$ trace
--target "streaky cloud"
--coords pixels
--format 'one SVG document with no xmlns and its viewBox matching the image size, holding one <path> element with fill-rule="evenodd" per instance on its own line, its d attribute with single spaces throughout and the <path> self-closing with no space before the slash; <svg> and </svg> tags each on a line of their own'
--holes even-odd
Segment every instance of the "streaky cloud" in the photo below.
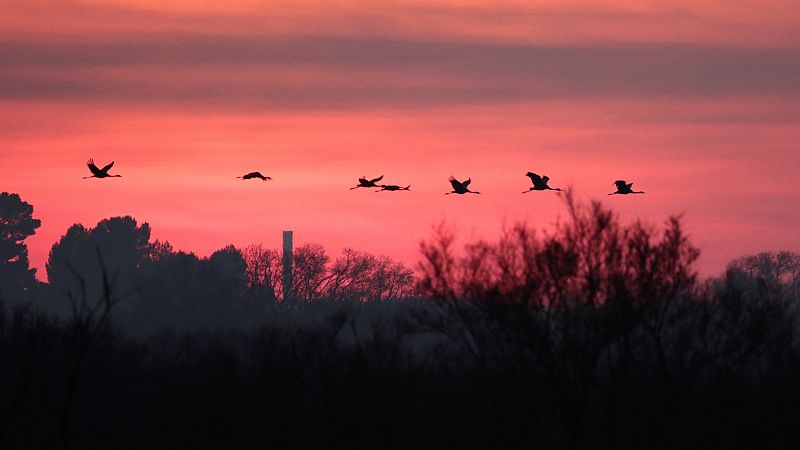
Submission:
<svg viewBox="0 0 800 450">
<path fill-rule="evenodd" d="M 219 107 L 288 108 L 428 107 L 580 98 L 657 99 L 699 99 L 745 96 L 791 97 L 800 95 L 800 49 L 763 49 L 693 44 L 611 43 L 584 45 L 512 44 L 458 41 L 328 37 L 315 35 L 286 35 L 278 36 L 165 34 L 109 40 L 42 42 L 30 40 L 0 42 L 0 100 L 50 100 L 204 104 Z"/>
</svg>

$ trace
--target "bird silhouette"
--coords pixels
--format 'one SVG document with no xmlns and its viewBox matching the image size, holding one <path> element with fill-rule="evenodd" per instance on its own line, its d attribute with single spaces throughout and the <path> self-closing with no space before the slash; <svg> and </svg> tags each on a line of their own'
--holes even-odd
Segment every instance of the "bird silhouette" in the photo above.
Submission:
<svg viewBox="0 0 800 450">
<path fill-rule="evenodd" d="M 397 191 L 402 190 L 409 191 L 410 189 L 410 185 L 403 187 L 396 185 L 380 185 L 380 190 L 374 192 L 391 191 Z"/>
<path fill-rule="evenodd" d="M 257 178 L 260 179 L 265 182 L 268 180 L 271 180 L 271 177 L 265 176 L 263 175 L 259 172 L 251 172 L 239 177 L 235 177 L 245 180 Z"/>
<path fill-rule="evenodd" d="M 467 193 L 480 194 L 480 192 L 474 191 L 469 191 L 468 186 L 471 182 L 471 178 L 468 178 L 466 181 L 462 182 L 459 181 L 452 176 L 448 179 L 453 188 L 453 191 L 444 194 L 446 195 L 453 194 L 463 194 Z"/>
<path fill-rule="evenodd" d="M 521 193 L 527 193 L 531 191 L 539 191 L 550 190 L 561 191 L 561 188 L 553 188 L 548 185 L 549 177 L 545 176 L 539 176 L 538 174 L 531 172 L 527 172 L 526 176 L 530 178 L 533 184 L 528 190 Z"/>
<path fill-rule="evenodd" d="M 359 183 L 356 187 L 348 188 L 351 190 L 359 188 L 364 188 L 379 187 L 376 183 L 384 178 L 382 174 L 381 176 L 373 179 L 367 179 L 365 175 L 359 178 Z"/>
<path fill-rule="evenodd" d="M 87 165 L 89 169 L 93 175 L 82 178 L 84 179 L 89 178 L 98 178 L 117 177 L 121 177 L 121 175 L 111 175 L 107 173 L 114 164 L 114 161 L 113 161 L 101 169 L 97 167 L 94 163 L 93 159 L 88 159 Z"/>
<path fill-rule="evenodd" d="M 644 194 L 644 191 L 633 191 L 632 188 L 633 183 L 628 183 L 624 180 L 617 180 L 612 184 L 616 185 L 617 191 L 607 195 L 613 195 L 618 194 L 622 195 L 633 194 Z"/>
</svg>

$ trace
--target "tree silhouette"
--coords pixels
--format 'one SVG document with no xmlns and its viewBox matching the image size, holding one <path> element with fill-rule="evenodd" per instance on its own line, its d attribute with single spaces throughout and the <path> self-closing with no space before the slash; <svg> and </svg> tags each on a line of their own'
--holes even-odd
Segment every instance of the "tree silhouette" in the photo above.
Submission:
<svg viewBox="0 0 800 450">
<path fill-rule="evenodd" d="M 143 261 L 137 273 L 141 288 L 139 294 L 121 306 L 122 312 L 118 321 L 136 335 L 144 336 L 163 329 L 187 330 L 205 328 L 214 329 L 240 326 L 251 320 L 252 310 L 245 310 L 244 300 L 247 287 L 247 265 L 241 252 L 232 245 L 216 251 L 209 258 L 199 258 L 192 253 L 174 252 L 168 243 L 157 243 L 152 246 L 156 250 Z"/>
<path fill-rule="evenodd" d="M 294 249 L 293 263 L 293 282 L 292 297 L 294 300 L 307 301 L 320 297 L 328 274 L 327 265 L 331 260 L 324 248 L 318 244 L 305 244 Z"/>
<path fill-rule="evenodd" d="M 242 250 L 242 254 L 245 259 L 247 268 L 246 271 L 249 294 L 255 301 L 265 301 L 272 302 L 278 299 L 278 296 L 281 291 L 282 273 L 282 262 L 281 255 L 276 249 L 265 249 L 261 244 L 255 244 L 246 247 Z"/>
<path fill-rule="evenodd" d="M 170 328 L 178 330 L 190 329 L 201 325 L 203 313 L 200 301 L 203 295 L 204 285 L 200 259 L 192 253 L 174 252 L 168 244 L 160 244 L 155 247 L 160 249 L 144 261 L 139 272 L 141 283 L 141 290 L 136 297 L 122 305 L 124 316 L 119 319 L 135 335 L 145 335 L 160 330 Z"/>
<path fill-rule="evenodd" d="M 331 299 L 349 301 L 393 300 L 415 295 L 413 272 L 401 262 L 394 261 L 387 257 L 380 257 L 346 247 L 330 268 L 324 286 L 324 294 Z"/>
<path fill-rule="evenodd" d="M 603 304 L 621 299 L 655 303 L 668 300 L 693 287 L 697 278 L 693 265 L 699 255 L 698 249 L 690 244 L 677 217 L 670 218 L 661 232 L 640 222 L 623 225 L 616 214 L 599 203 L 579 204 L 574 201 L 571 192 L 566 192 L 565 201 L 569 214 L 568 220 L 557 225 L 554 232 L 547 234 L 523 222 L 506 230 L 497 242 L 478 241 L 466 244 L 462 253 L 456 252 L 454 232 L 441 225 L 435 232 L 434 238 L 421 244 L 421 286 L 428 295 L 446 299 L 458 298 L 468 300 L 492 299 L 505 302 L 551 306 L 574 303 L 592 305 Z"/>
<path fill-rule="evenodd" d="M 294 298 L 303 301 L 322 299 L 337 301 L 352 301 L 395 300 L 417 296 L 416 281 L 412 270 L 402 263 L 385 256 L 376 256 L 369 253 L 346 248 L 333 262 L 320 244 L 307 244 L 295 249 L 294 256 L 293 274 L 294 284 Z M 252 245 L 245 248 L 242 252 L 247 265 L 247 279 L 249 294 L 255 298 L 268 301 L 281 299 L 282 265 L 280 252 L 274 249 L 265 249 L 260 245 Z"/>
<path fill-rule="evenodd" d="M 2 192 L 0 196 L 0 299 L 18 299 L 36 286 L 35 269 L 29 268 L 28 252 L 24 240 L 28 237 L 35 234 L 36 229 L 41 225 L 40 220 L 33 218 L 33 206 L 22 200 L 19 195 Z"/>
<path fill-rule="evenodd" d="M 739 258 L 729 263 L 726 270 L 725 279 L 729 285 L 760 299 L 785 302 L 800 302 L 800 254 L 789 252 L 763 252 L 758 254 Z"/>
<path fill-rule="evenodd" d="M 149 242 L 150 236 L 150 226 L 146 223 L 138 225 L 136 220 L 129 216 L 103 219 L 94 228 L 88 229 L 79 224 L 72 225 L 58 242 L 53 245 L 46 266 L 50 288 L 57 293 L 68 298 L 86 298 L 91 304 L 101 299 L 102 274 L 104 269 L 111 278 L 113 286 L 121 292 L 126 292 L 135 288 L 139 283 L 136 277 L 137 270 L 153 249 Z M 84 296 L 83 287 L 77 282 L 79 278 L 85 280 L 88 291 Z M 98 253 L 102 257 L 105 267 L 101 267 Z M 49 305 L 57 309 L 58 305 Z"/>
<path fill-rule="evenodd" d="M 466 358 L 483 371 L 501 370 L 529 364 L 560 405 L 554 418 L 572 448 L 585 448 L 587 427 L 598 427 L 586 418 L 592 417 L 591 407 L 606 413 L 606 447 L 615 448 L 613 441 L 621 401 L 614 393 L 602 389 L 618 389 L 615 383 L 640 382 L 644 379 L 667 392 L 684 366 L 685 356 L 700 353 L 701 349 L 686 348 L 683 343 L 709 342 L 706 336 L 696 340 L 696 329 L 713 334 L 714 328 L 699 328 L 692 320 L 703 316 L 692 304 L 682 301 L 695 293 L 696 275 L 693 265 L 699 253 L 686 238 L 678 218 L 670 218 L 660 232 L 640 222 L 622 224 L 618 216 L 598 203 L 578 204 L 568 191 L 565 199 L 570 218 L 548 234 L 523 223 L 506 230 L 496 242 L 479 241 L 466 244 L 462 252 L 456 252 L 454 232 L 442 226 L 433 239 L 422 243 L 421 287 L 426 294 L 439 300 L 442 320 L 431 325 L 460 344 Z M 705 353 L 702 365 L 713 359 Z"/>
<path fill-rule="evenodd" d="M 392 448 L 655 448 L 794 448 L 800 437 L 794 413 L 800 400 L 800 352 L 796 308 L 799 255 L 791 253 L 764 253 L 732 261 L 723 277 L 699 284 L 693 267 L 698 251 L 688 240 L 677 217 L 658 227 L 636 222 L 626 223 L 600 204 L 578 204 L 567 194 L 568 218 L 548 232 L 521 223 L 505 230 L 498 239 L 472 242 L 457 250 L 455 233 L 444 226 L 422 245 L 421 288 L 425 296 L 417 299 L 412 272 L 400 262 L 348 248 L 331 259 L 320 245 L 301 246 L 296 253 L 299 303 L 253 301 L 255 286 L 280 292 L 280 252 L 253 245 L 241 251 L 230 245 L 205 258 L 174 250 L 168 242 L 149 242 L 149 228 L 129 218 L 106 219 L 94 229 L 74 225 L 54 247 L 48 269 L 56 285 L 70 293 L 69 276 L 77 280 L 72 313 L 56 319 L 25 305 L 0 310 L 0 448 L 263 448 L 374 447 L 378 441 Z M 128 277 L 142 287 L 129 296 L 113 283 Z M 106 270 L 105 254 L 114 255 L 114 273 Z M 63 296 L 54 289 L 43 293 L 63 303 Z M 98 267 L 99 280 L 81 277 Z"/>
<path fill-rule="evenodd" d="M 221 249 L 216 251 L 207 259 L 201 261 L 201 268 L 203 292 L 201 299 L 205 310 L 204 315 L 209 323 L 226 319 L 241 306 L 240 302 L 247 286 L 246 263 L 240 251 L 231 244 Z"/>
</svg>

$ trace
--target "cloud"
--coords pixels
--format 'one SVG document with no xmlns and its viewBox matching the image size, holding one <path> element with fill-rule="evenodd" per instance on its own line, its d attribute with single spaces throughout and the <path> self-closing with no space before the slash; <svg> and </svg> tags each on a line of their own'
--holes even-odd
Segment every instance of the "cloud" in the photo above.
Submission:
<svg viewBox="0 0 800 450">
<path fill-rule="evenodd" d="M 172 33 L 142 37 L 46 42 L 24 40 L 0 42 L 0 100 L 92 101 L 153 104 L 170 103 L 201 105 L 224 108 L 350 108 L 361 107 L 404 108 L 585 98 L 643 99 L 648 98 L 696 99 L 744 96 L 786 97 L 800 95 L 800 49 L 762 49 L 687 44 L 617 43 L 582 45 L 507 44 L 472 41 L 413 40 L 305 35 L 214 35 Z"/>
<path fill-rule="evenodd" d="M 604 41 L 635 42 L 695 42 L 739 44 L 780 47 L 795 46 L 800 34 L 800 17 L 795 13 L 797 0 L 772 0 L 768 3 L 756 0 L 708 0 L 700 2 L 689 0 L 663 0 L 645 3 L 626 0 L 607 0 L 600 2 L 585 0 L 534 0 L 523 2 L 516 0 L 398 0 L 391 2 L 332 0 L 231 0 L 223 2 L 132 0 L 5 0 L 0 5 L 0 36 L 31 35 L 53 40 L 60 36 L 86 36 L 98 32 L 109 34 L 182 32 L 224 35 L 246 30 L 285 34 L 303 34 L 315 30 L 331 36 L 342 36 L 452 39 L 486 39 L 519 42 L 581 42 Z"/>
</svg>

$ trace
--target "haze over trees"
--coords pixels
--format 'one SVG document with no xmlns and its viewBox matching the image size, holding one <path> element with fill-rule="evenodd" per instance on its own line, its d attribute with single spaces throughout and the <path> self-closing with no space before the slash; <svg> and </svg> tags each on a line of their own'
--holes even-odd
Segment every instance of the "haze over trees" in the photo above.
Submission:
<svg viewBox="0 0 800 450">
<path fill-rule="evenodd" d="M 38 286 L 39 293 L 17 306 L 0 308 L 0 447 L 9 448 L 405 448 L 792 448 L 800 437 L 793 414 L 800 399 L 800 329 L 796 313 L 800 300 L 800 254 L 767 252 L 734 260 L 721 276 L 702 280 L 693 267 L 700 251 L 692 245 L 679 218 L 669 218 L 662 226 L 624 222 L 600 203 L 579 204 L 566 194 L 567 218 L 547 233 L 522 222 L 508 228 L 496 239 L 460 243 L 455 230 L 441 225 L 420 247 L 422 257 L 415 273 L 401 263 L 348 248 L 333 258 L 318 244 L 305 244 L 295 249 L 294 284 L 288 298 L 283 298 L 281 252 L 255 244 L 241 249 L 228 245 L 205 259 L 150 239 L 150 227 L 128 216 L 105 219 L 92 228 L 74 225 L 53 248 L 47 268 L 51 283 Z"/>
<path fill-rule="evenodd" d="M 49 282 L 44 288 L 49 294 L 37 305 L 48 311 L 67 316 L 76 303 L 84 299 L 93 306 L 103 299 L 106 277 L 114 296 L 121 300 L 115 311 L 114 322 L 138 336 L 167 328 L 183 330 L 206 328 L 216 329 L 254 325 L 263 321 L 271 306 L 284 300 L 282 255 L 257 243 L 240 250 L 230 244 L 205 258 L 173 249 L 168 242 L 151 241 L 150 226 L 127 216 L 104 219 L 91 229 L 79 224 L 73 225 L 52 248 L 46 265 Z M 346 248 L 333 260 L 320 244 L 308 243 L 294 249 L 293 286 L 289 293 L 290 302 L 396 300 L 415 296 L 416 292 L 413 271 L 404 264 L 388 258 Z"/>
</svg>

